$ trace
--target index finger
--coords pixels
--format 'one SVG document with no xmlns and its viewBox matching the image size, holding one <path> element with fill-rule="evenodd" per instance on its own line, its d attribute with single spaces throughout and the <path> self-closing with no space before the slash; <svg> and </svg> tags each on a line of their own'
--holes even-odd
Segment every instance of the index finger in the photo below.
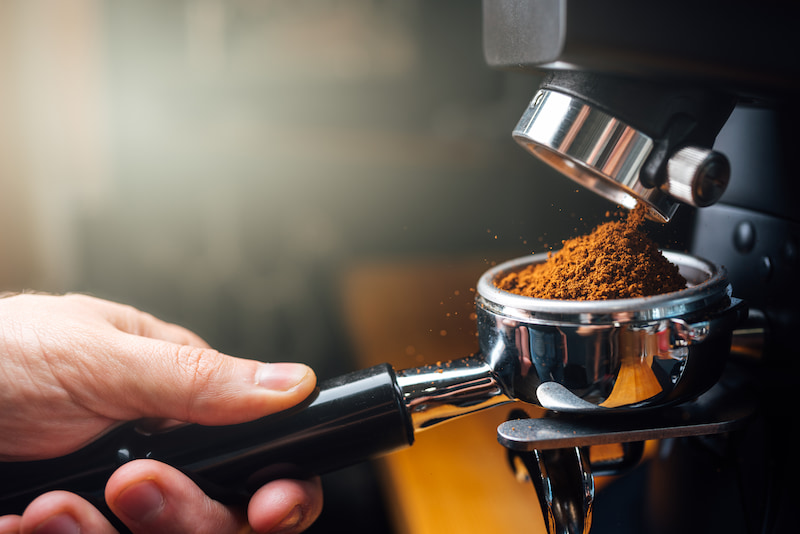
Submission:
<svg viewBox="0 0 800 534">
<path fill-rule="evenodd" d="M 205 348 L 209 348 L 209 344 L 195 333 L 188 329 L 178 325 L 164 321 L 148 313 L 131 306 L 81 294 L 72 294 L 67 297 L 91 308 L 109 322 L 112 326 L 125 333 L 166 341 L 177 344 Z"/>
</svg>

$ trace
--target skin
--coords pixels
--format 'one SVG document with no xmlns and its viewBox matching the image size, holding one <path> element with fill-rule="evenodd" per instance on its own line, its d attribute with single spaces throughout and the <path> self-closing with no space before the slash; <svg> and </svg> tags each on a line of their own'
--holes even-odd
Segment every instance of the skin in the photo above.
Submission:
<svg viewBox="0 0 800 534">
<path fill-rule="evenodd" d="M 61 456 L 79 449 L 119 422 L 141 419 L 174 420 L 210 425 L 233 424 L 248 421 L 292 407 L 313 392 L 317 380 L 312 370 L 301 364 L 265 363 L 228 356 L 212 349 L 195 334 L 179 326 L 165 322 L 131 307 L 83 295 L 60 296 L 25 294 L 0 298 L 0 437 L 0 461 L 36 460 Z M 121 466 L 108 480 L 104 495 L 111 510 L 134 534 L 187 533 L 303 532 L 317 518 L 323 505 L 320 480 L 276 480 L 257 490 L 245 510 L 227 507 L 207 497 L 195 484 L 174 468 L 152 460 L 137 460 Z M 101 513 L 77 495 L 56 490 L 36 498 L 20 516 L 0 516 L 0 534 L 109 534 L 117 532 Z"/>
</svg>

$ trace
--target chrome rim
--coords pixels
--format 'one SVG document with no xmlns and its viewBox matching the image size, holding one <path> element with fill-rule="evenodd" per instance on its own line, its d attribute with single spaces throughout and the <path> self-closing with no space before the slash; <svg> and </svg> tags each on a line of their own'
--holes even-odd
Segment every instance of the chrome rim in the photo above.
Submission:
<svg viewBox="0 0 800 534">
<path fill-rule="evenodd" d="M 674 318 L 706 310 L 727 301 L 731 295 L 725 268 L 700 258 L 679 252 L 661 251 L 667 259 L 678 266 L 681 273 L 687 280 L 689 286 L 682 290 L 649 297 L 592 301 L 541 299 L 526 297 L 498 289 L 493 282 L 510 272 L 522 269 L 528 265 L 542 263 L 547 260 L 547 253 L 542 253 L 514 259 L 500 264 L 484 273 L 479 280 L 476 299 L 477 305 L 495 314 L 523 321 L 568 323 L 573 324 L 610 324 L 648 321 Z"/>
</svg>

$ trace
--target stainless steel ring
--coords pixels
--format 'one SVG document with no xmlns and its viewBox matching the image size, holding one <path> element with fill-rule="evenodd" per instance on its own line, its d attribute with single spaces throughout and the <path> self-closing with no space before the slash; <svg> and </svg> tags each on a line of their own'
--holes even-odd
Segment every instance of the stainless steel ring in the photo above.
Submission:
<svg viewBox="0 0 800 534">
<path fill-rule="evenodd" d="M 660 222 L 669 222 L 679 205 L 660 189 L 643 185 L 639 178 L 642 166 L 654 148 L 654 142 L 652 138 L 627 124 L 577 98 L 551 90 L 539 90 L 531 101 L 512 133 L 513 138 L 531 153 L 573 180 L 616 203 L 632 210 L 641 201 L 648 209 L 648 217 Z"/>
<path fill-rule="evenodd" d="M 534 320 L 538 322 L 572 322 L 586 325 L 649 321 L 681 316 L 705 310 L 731 296 L 725 268 L 691 255 L 669 251 L 662 251 L 663 255 L 671 262 L 679 266 L 681 274 L 687 279 L 688 287 L 682 291 L 648 297 L 599 301 L 588 301 L 541 299 L 522 296 L 498 289 L 494 281 L 506 274 L 523 268 L 527 265 L 541 263 L 547 260 L 547 253 L 542 253 L 514 259 L 500 264 L 485 272 L 477 282 L 478 305 L 497 314 L 522 320 Z"/>
</svg>

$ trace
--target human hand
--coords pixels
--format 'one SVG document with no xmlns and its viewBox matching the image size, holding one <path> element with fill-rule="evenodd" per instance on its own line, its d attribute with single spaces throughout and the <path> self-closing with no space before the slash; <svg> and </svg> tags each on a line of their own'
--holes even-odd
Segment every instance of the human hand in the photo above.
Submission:
<svg viewBox="0 0 800 534">
<path fill-rule="evenodd" d="M 286 409 L 305 399 L 313 391 L 316 380 L 312 370 L 300 364 L 269 364 L 227 356 L 210 349 L 204 341 L 187 329 L 161 321 L 134 308 L 82 295 L 55 296 L 26 294 L 0 299 L 0 406 L 0 461 L 21 461 L 58 457 L 78 449 L 122 421 L 149 418 L 185 421 L 207 425 L 237 424 Z M 322 500 L 319 481 L 276 480 L 260 489 L 252 498 L 246 512 L 228 508 L 208 498 L 189 479 L 175 469 L 155 461 L 139 460 L 120 467 L 107 483 L 105 496 L 111 510 L 134 532 L 247 532 L 301 532 L 319 515 Z M 29 533 L 85 532 L 102 534 L 115 532 L 103 515 L 78 496 L 64 492 L 52 492 L 36 499 L 21 516 L 0 516 L 0 532 Z"/>
</svg>

